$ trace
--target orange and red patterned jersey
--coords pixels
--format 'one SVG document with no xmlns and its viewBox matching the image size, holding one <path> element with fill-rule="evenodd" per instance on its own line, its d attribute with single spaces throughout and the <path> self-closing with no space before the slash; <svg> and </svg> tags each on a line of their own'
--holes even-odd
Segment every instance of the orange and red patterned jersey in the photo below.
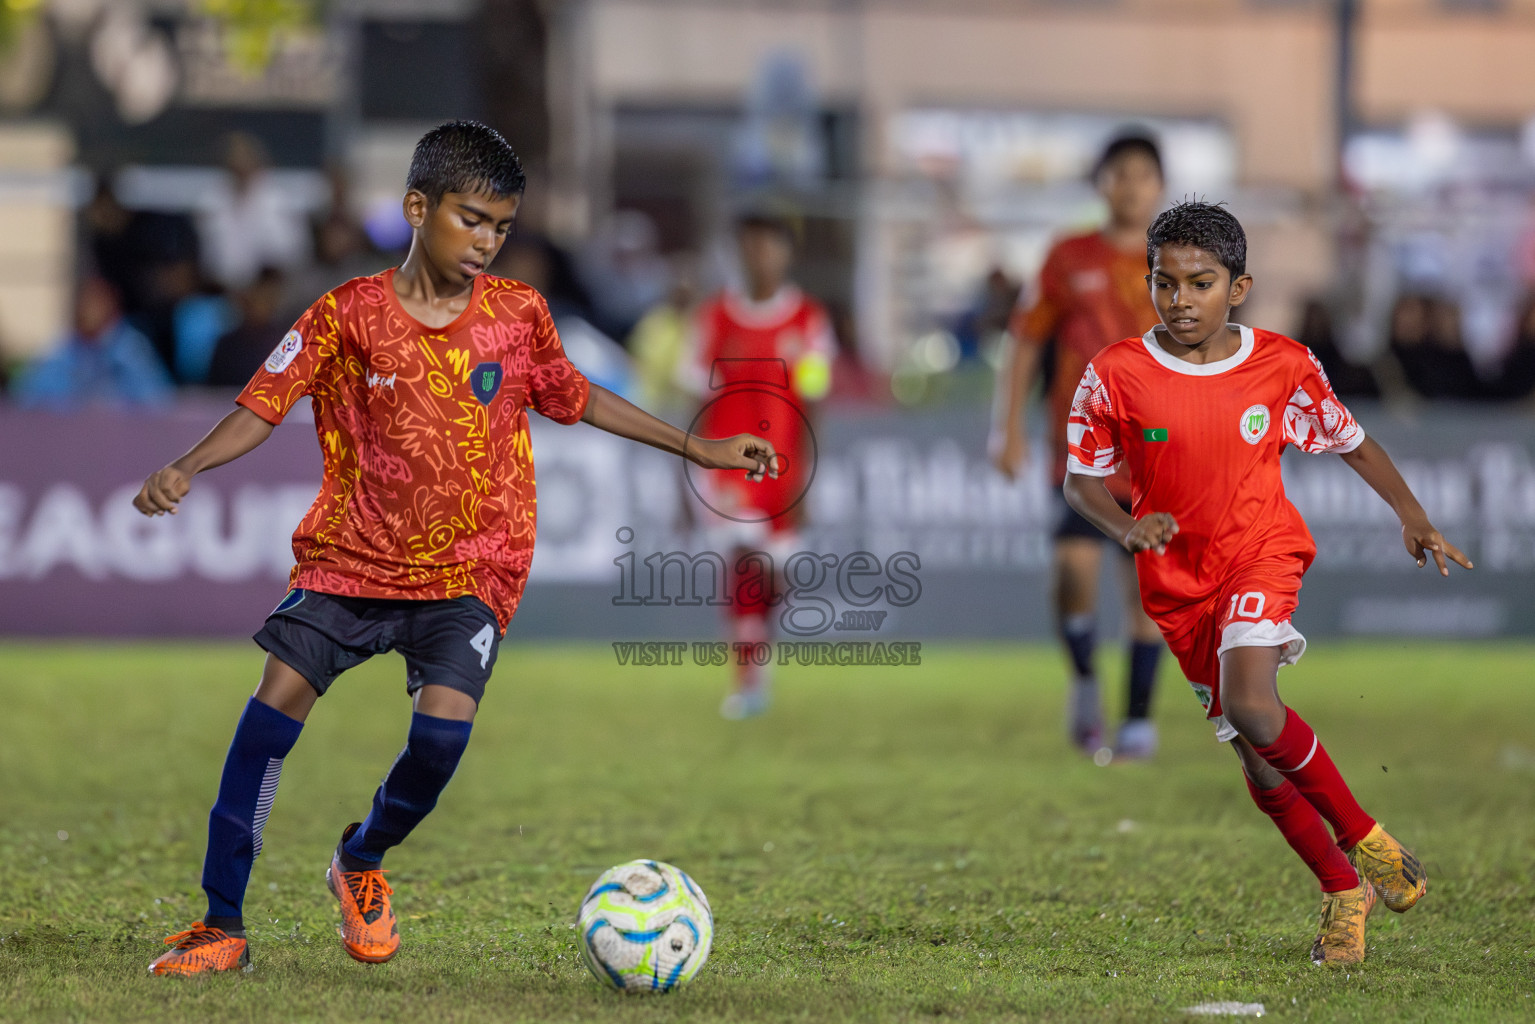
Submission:
<svg viewBox="0 0 1535 1024">
<path fill-rule="evenodd" d="M 777 529 L 789 529 L 798 519 L 799 504 L 813 471 L 813 443 L 808 427 L 807 396 L 801 393 L 804 377 L 798 372 L 809 356 L 828 373 L 836 345 L 829 318 L 821 304 L 789 284 L 765 301 L 757 303 L 734 291 L 723 291 L 701 304 L 688 381 L 705 403 L 694 432 L 707 437 L 727 437 L 746 432 L 767 438 L 784 457 L 779 477 L 750 484 L 739 470 L 709 472 L 706 477 L 712 495 L 747 514 L 760 513 Z"/>
<path fill-rule="evenodd" d="M 1089 361 L 1107 346 L 1128 337 L 1137 337 L 1159 322 L 1144 278 L 1147 271 L 1144 250 L 1126 251 L 1115 247 L 1100 231 L 1061 240 L 1049 251 L 1030 305 L 1020 307 L 1012 321 L 1013 336 L 1037 344 L 1055 341 L 1055 369 L 1048 399 L 1048 412 L 1055 450 L 1055 484 L 1064 482 L 1067 462 L 1066 424 L 1076 386 Z M 1108 480 L 1112 494 L 1121 500 L 1129 499 L 1130 487 L 1121 474 Z"/>
<path fill-rule="evenodd" d="M 393 269 L 376 276 L 354 279 L 325 295 L 302 316 L 236 401 L 275 425 L 301 396 L 310 396 L 324 464 L 322 490 L 294 534 L 292 586 L 338 595 L 403 599 L 437 599 L 473 595 L 493 609 L 504 629 L 516 610 L 532 558 L 537 518 L 528 408 L 564 424 L 576 422 L 584 413 L 590 386 L 565 356 L 544 299 L 526 284 L 480 274 L 464 312 L 444 328 L 427 328 L 404 310 L 392 286 Z"/>
<path fill-rule="evenodd" d="M 1184 361 L 1163 350 L 1151 333 L 1110 346 L 1090 362 L 1076 391 L 1068 427 L 1069 470 L 1076 474 L 1107 476 L 1124 463 L 1132 483 L 1135 518 L 1162 511 L 1173 515 L 1181 529 L 1162 555 L 1145 551 L 1135 556 L 1143 604 L 1169 637 L 1179 634 L 1180 611 L 1208 600 L 1232 574 L 1263 559 L 1293 556 L 1303 570 L 1315 555 L 1315 544 L 1301 516 L 1284 494 L 1280 462 L 1287 443 L 1309 453 L 1347 453 L 1363 442 L 1365 434 L 1333 392 L 1320 364 L 1306 347 L 1274 332 L 1233 327 L 1240 332 L 1240 348 L 1228 358 L 1203 365 Z"/>
</svg>

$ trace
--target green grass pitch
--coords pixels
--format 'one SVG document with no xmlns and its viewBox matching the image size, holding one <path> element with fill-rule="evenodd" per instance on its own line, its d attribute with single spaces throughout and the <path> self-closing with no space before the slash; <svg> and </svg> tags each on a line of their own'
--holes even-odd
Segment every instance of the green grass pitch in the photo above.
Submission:
<svg viewBox="0 0 1535 1024">
<path fill-rule="evenodd" d="M 721 669 L 618 667 L 610 648 L 506 646 L 464 762 L 432 818 L 388 860 L 405 945 L 392 964 L 363 967 L 342 953 L 322 872 L 341 827 L 362 815 L 408 726 L 402 662 L 382 657 L 343 678 L 316 710 L 287 766 L 247 902 L 255 972 L 184 980 L 145 975 L 162 937 L 198 917 L 205 822 L 228 737 L 261 664 L 253 645 L 8 644 L 0 657 L 0 1021 L 664 1021 L 770 1020 L 1177 1021 L 1191 1005 L 1225 1000 L 1260 1003 L 1282 1020 L 1507 1021 L 1535 1019 L 1535 648 L 1513 645 L 1319 644 L 1280 684 L 1325 740 L 1364 805 L 1420 853 L 1430 873 L 1430 896 L 1405 917 L 1376 911 L 1367 964 L 1348 972 L 1316 969 L 1307 960 L 1319 903 L 1313 879 L 1247 798 L 1234 757 L 1217 744 L 1171 662 L 1157 703 L 1165 750 L 1154 763 L 1097 767 L 1069 753 L 1063 739 L 1060 659 L 1050 647 L 925 646 L 920 668 L 781 670 L 771 716 L 733 725 L 717 718 Z M 718 917 L 713 957 L 693 986 L 669 997 L 628 997 L 605 990 L 580 965 L 571 923 L 583 891 L 605 867 L 642 855 L 682 865 L 709 893 Z"/>
</svg>

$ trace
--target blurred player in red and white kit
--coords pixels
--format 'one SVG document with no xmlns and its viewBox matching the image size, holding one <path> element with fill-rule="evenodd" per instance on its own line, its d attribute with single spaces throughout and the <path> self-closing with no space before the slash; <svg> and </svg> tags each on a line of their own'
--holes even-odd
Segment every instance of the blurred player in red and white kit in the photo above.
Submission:
<svg viewBox="0 0 1535 1024">
<path fill-rule="evenodd" d="M 1422 864 L 1362 809 L 1314 732 L 1277 694 L 1277 669 L 1299 661 L 1307 642 L 1292 623 L 1303 574 L 1317 552 L 1308 528 L 1284 493 L 1280 459 L 1288 445 L 1310 454 L 1337 454 L 1389 504 L 1401 521 L 1404 546 L 1421 568 L 1431 556 L 1444 576 L 1449 558 L 1468 570 L 1472 563 L 1437 531 L 1383 448 L 1366 435 L 1334 393 L 1320 364 L 1306 347 L 1279 334 L 1228 323 L 1230 309 L 1244 302 L 1253 280 L 1245 271 L 1246 237 L 1235 217 L 1219 206 L 1189 201 L 1161 214 L 1148 232 L 1149 286 L 1162 326 L 1112 345 L 1093 358 L 1079 381 L 1069 421 L 1069 474 L 1063 493 L 1077 511 L 1134 555 L 1144 607 L 1158 625 L 1223 741 L 1231 742 L 1243 766 L 1249 793 L 1321 882 L 1324 909 L 1311 957 L 1316 964 L 1353 964 L 1365 956 L 1365 922 L 1378 897 L 1393 911 L 1407 911 L 1427 892 Z M 1103 481 L 1124 464 L 1132 483 L 1132 510 L 1125 512 Z"/>
<path fill-rule="evenodd" d="M 696 473 L 699 495 L 711 511 L 703 513 L 711 548 L 724 556 L 730 568 L 730 630 L 732 643 L 766 644 L 772 637 L 773 592 L 781 583 L 785 563 L 798 549 L 798 529 L 804 518 L 804 497 L 814 470 L 815 443 L 809 420 L 809 407 L 828 393 L 836 341 L 826 310 L 789 280 L 796 238 L 796 222 L 775 212 L 751 210 L 735 222 L 743 288 L 726 288 L 705 301 L 698 311 L 690 356 L 684 365 L 685 385 L 701 400 L 695 431 L 710 432 L 734 424 L 751 424 L 752 433 L 774 441 L 779 476 L 746 489 L 726 473 Z M 765 712 L 769 699 L 767 667 L 737 656 L 732 647 L 731 661 L 736 683 L 720 708 L 727 720 L 745 718 Z"/>
<path fill-rule="evenodd" d="M 1125 132 L 1108 143 L 1093 170 L 1092 179 L 1108 208 L 1109 220 L 1103 228 L 1061 240 L 1048 252 L 1037 287 L 1019 307 L 1008 329 L 1013 341 L 1012 358 L 998 378 L 990 450 L 995 466 L 1009 478 L 1015 477 L 1029 453 L 1021 412 L 1040 370 L 1045 346 L 1054 341 L 1054 371 L 1047 397 L 1054 482 L 1059 487 L 1066 477 L 1066 422 L 1077 382 L 1088 362 L 1103 348 L 1127 336 L 1137 336 L 1156 324 L 1156 312 L 1147 297 L 1142 264 L 1145 234 L 1161 202 L 1164 184 L 1159 147 L 1148 135 Z M 1102 711 L 1094 658 L 1097 629 L 1097 594 L 1104 543 L 1100 533 L 1064 503 L 1054 533 L 1053 597 L 1059 633 L 1072 667 L 1068 720 L 1072 742 L 1090 755 L 1102 749 Z M 1125 558 L 1123 568 L 1125 610 L 1129 628 L 1126 716 L 1112 745 L 1118 758 L 1147 758 L 1155 753 L 1158 735 L 1149 713 L 1163 644 L 1156 627 L 1141 609 L 1131 565 Z M 1128 509 L 1129 480 L 1122 472 L 1106 479 L 1111 493 Z"/>
</svg>

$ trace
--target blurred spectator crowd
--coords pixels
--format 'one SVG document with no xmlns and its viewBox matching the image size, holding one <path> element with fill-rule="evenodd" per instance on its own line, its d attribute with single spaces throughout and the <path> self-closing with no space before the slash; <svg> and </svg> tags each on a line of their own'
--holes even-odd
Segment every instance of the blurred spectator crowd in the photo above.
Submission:
<svg viewBox="0 0 1535 1024">
<path fill-rule="evenodd" d="M 390 256 L 376 249 L 349 209 L 345 175 L 332 172 L 329 202 L 311 221 L 295 214 L 278 193 L 259 142 L 246 134 L 229 135 L 221 184 L 196 213 L 130 209 L 118 199 L 111 176 L 99 176 L 78 217 L 79 269 L 72 326 L 49 353 L 13 372 L 8 390 L 18 405 L 63 408 L 95 402 L 141 405 L 168 401 L 178 387 L 242 387 L 306 306 L 329 288 L 355 275 L 373 273 L 389 264 Z"/>
<path fill-rule="evenodd" d="M 179 388 L 238 388 L 244 384 L 306 307 L 324 292 L 351 277 L 376 273 L 401 261 L 408 234 L 375 229 L 356 216 L 344 172 L 328 172 L 329 200 L 307 217 L 282 199 L 259 141 L 237 132 L 227 138 L 221 183 L 194 213 L 130 208 L 120 201 L 110 176 L 99 177 L 78 218 L 80 264 L 70 328 L 47 353 L 25 366 L 0 369 L 0 386 L 17 405 L 61 409 L 97 402 L 145 406 L 170 401 Z M 507 242 L 490 272 L 526 281 L 545 294 L 571 359 L 598 383 L 663 411 L 683 402 L 674 380 L 687 345 L 692 310 L 706 292 L 711 268 L 703 254 L 662 254 L 653 222 L 636 211 L 619 211 L 578 252 L 568 252 L 538 234 L 518 230 Z M 1460 309 L 1444 295 L 1413 292 L 1397 296 L 1378 355 L 1367 364 L 1352 362 L 1338 342 L 1337 320 L 1324 300 L 1306 301 L 1290 330 L 1316 353 L 1341 396 L 1515 402 L 1535 395 L 1535 293 L 1531 290 L 1498 361 L 1475 363 L 1462 340 Z M 1022 284 L 996 267 L 976 283 L 972 306 L 944 329 L 957 345 L 961 369 L 995 361 Z M 889 396 L 857 363 L 845 315 L 839 319 L 840 366 L 832 398 Z"/>
<path fill-rule="evenodd" d="M 1379 354 L 1369 361 L 1354 360 L 1340 347 L 1334 314 L 1326 300 L 1314 298 L 1304 301 L 1290 335 L 1308 346 L 1323 365 L 1337 393 L 1342 397 L 1391 400 L 1416 399 L 1507 402 L 1527 400 L 1535 396 L 1535 290 L 1533 286 L 1518 310 L 1508 342 L 1495 362 L 1475 363 L 1463 340 L 1461 309 L 1449 299 L 1433 294 L 1410 292 L 1397 296 Z M 998 268 L 992 268 L 978 289 L 974 302 L 951 326 L 961 352 L 966 356 L 993 356 L 1006 341 L 1004 331 L 1023 286 Z"/>
<path fill-rule="evenodd" d="M 1495 363 L 1479 366 L 1474 363 L 1463 340 L 1461 311 L 1455 303 L 1441 296 L 1417 293 L 1400 294 L 1392 307 L 1384 350 L 1368 365 L 1351 360 L 1338 346 L 1333 317 L 1324 301 L 1312 299 L 1304 305 L 1295 337 L 1314 351 L 1340 396 L 1391 399 L 1405 396 L 1466 401 L 1517 401 L 1535 395 L 1535 291 L 1524 300 L 1508 345 Z"/>
</svg>

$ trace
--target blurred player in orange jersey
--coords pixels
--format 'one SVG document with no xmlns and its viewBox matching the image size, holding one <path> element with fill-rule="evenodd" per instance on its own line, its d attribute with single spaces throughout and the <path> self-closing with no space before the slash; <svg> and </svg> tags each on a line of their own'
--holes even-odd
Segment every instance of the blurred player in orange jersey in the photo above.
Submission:
<svg viewBox="0 0 1535 1024">
<path fill-rule="evenodd" d="M 772 212 L 751 211 L 737 219 L 737 238 L 744 290 L 728 288 L 706 300 L 696 314 L 696 336 L 686 368 L 687 384 L 703 403 L 694 429 L 705 433 L 738 428 L 768 439 L 777 451 L 777 477 L 746 488 L 726 473 L 704 473 L 696 489 L 708 508 L 706 533 L 731 568 L 729 606 L 732 643 L 764 644 L 770 640 L 774 597 L 786 559 L 795 553 L 806 493 L 814 470 L 814 441 L 808 407 L 829 391 L 835 339 L 826 310 L 789 281 L 796 237 L 795 221 Z M 722 703 L 721 714 L 730 720 L 765 712 L 769 699 L 767 667 L 733 655 L 735 687 Z M 768 558 L 751 557 L 750 552 L 763 552 Z"/>
<path fill-rule="evenodd" d="M 1070 415 L 1068 476 L 1063 495 L 1078 512 L 1134 556 L 1144 605 L 1167 640 L 1221 740 L 1231 742 L 1244 770 L 1250 795 L 1321 882 L 1324 909 L 1311 957 L 1316 964 L 1353 965 L 1365 957 L 1365 922 L 1377 898 L 1397 913 L 1410 909 L 1427 891 L 1422 864 L 1362 809 L 1312 728 L 1279 698 L 1278 669 L 1298 661 L 1308 644 L 1292 622 L 1304 573 L 1316 555 L 1316 543 L 1284 491 L 1280 459 L 1290 445 L 1309 454 L 1336 454 L 1387 502 L 1401 521 L 1403 545 L 1421 568 L 1431 556 L 1444 577 L 1449 559 L 1470 570 L 1471 562 L 1438 532 L 1383 448 L 1367 435 L 1337 398 L 1316 356 L 1296 341 L 1268 331 L 1228 323 L 1231 309 L 1245 301 L 1253 280 L 1246 272 L 1246 238 L 1237 219 L 1219 206 L 1189 201 L 1161 214 L 1148 231 L 1147 277 L 1161 325 L 1110 346 L 1092 359 L 1079 381 Z M 1132 511 L 1125 511 L 1104 482 L 1123 464 L 1132 482 Z"/>
<path fill-rule="evenodd" d="M 1143 333 L 1157 321 L 1155 311 L 1146 294 L 1143 262 L 1146 231 L 1161 202 L 1163 179 L 1160 151 L 1149 135 L 1123 134 L 1109 143 L 1094 168 L 1093 181 L 1109 207 L 1109 223 L 1098 231 L 1061 240 L 1048 252 L 1038 286 L 1010 323 L 1013 351 L 998 378 L 990 450 L 996 467 L 1011 479 L 1017 475 L 1029 452 L 1021 411 L 1039 373 L 1045 344 L 1054 341 L 1054 374 L 1047 399 L 1056 486 L 1065 481 L 1068 414 L 1075 386 L 1089 360 L 1108 344 Z M 1104 543 L 1096 529 L 1064 503 L 1054 534 L 1054 600 L 1058 628 L 1072 667 L 1068 720 L 1071 740 L 1086 753 L 1096 753 L 1102 746 L 1102 710 L 1094 659 L 1098 583 Z M 1113 744 L 1117 757 L 1146 758 L 1156 751 L 1157 731 L 1149 716 L 1157 669 L 1163 645 L 1155 625 L 1141 609 L 1131 563 L 1123 562 L 1123 592 L 1131 636 L 1126 717 Z M 1109 490 L 1123 505 L 1129 502 L 1129 481 L 1121 474 L 1108 479 Z"/>
<path fill-rule="evenodd" d="M 513 227 L 526 181 L 518 157 L 500 134 L 475 122 L 451 122 L 422 136 L 410 165 L 402 209 L 414 235 L 402 266 L 344 283 L 315 301 L 250 380 L 233 410 L 184 456 L 150 475 L 133 503 L 144 515 L 174 514 L 197 474 L 238 458 L 260 445 L 303 397 L 309 398 L 324 460 L 319 496 L 294 534 L 295 566 L 288 591 L 254 639 L 268 652 L 264 672 L 235 729 L 210 817 L 202 883 L 209 902 L 206 916 L 165 941 L 172 947 L 148 968 L 159 976 L 250 969 L 242 903 L 285 760 L 316 702 L 344 671 L 391 649 L 403 654 L 413 710 L 405 747 L 386 774 L 364 819 L 346 826 L 329 859 L 325 881 L 339 904 L 342 948 L 359 962 L 382 963 L 394 957 L 402 940 L 381 860 L 431 812 L 465 750 L 507 626 L 521 599 L 533 555 L 537 514 L 529 410 L 564 424 L 579 422 L 685 457 L 703 468 L 745 470 L 754 480 L 771 476 L 774 451 L 757 436 L 713 440 L 683 433 L 587 380 L 566 357 L 544 298 L 526 283 L 485 274 Z"/>
</svg>

